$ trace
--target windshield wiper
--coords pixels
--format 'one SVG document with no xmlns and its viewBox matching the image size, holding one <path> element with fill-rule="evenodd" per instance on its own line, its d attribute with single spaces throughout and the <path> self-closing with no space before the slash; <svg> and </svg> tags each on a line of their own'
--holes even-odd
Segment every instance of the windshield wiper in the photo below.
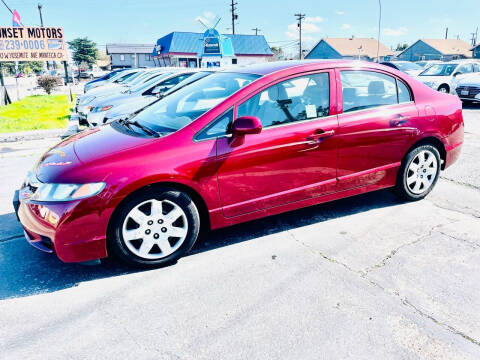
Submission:
<svg viewBox="0 0 480 360">
<path fill-rule="evenodd" d="M 136 120 L 132 121 L 125 121 L 129 124 L 130 124 L 134 125 L 138 127 L 148 134 L 149 134 L 155 137 L 160 137 L 159 133 L 158 133 L 152 129 L 146 126 L 141 124 Z"/>
</svg>

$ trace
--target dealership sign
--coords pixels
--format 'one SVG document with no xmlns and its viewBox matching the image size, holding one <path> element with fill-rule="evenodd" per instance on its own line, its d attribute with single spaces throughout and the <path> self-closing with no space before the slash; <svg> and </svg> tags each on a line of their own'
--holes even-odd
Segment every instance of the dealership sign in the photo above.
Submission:
<svg viewBox="0 0 480 360">
<path fill-rule="evenodd" d="M 0 27 L 0 61 L 64 61 L 68 60 L 65 43 L 63 28 L 59 27 Z"/>
</svg>

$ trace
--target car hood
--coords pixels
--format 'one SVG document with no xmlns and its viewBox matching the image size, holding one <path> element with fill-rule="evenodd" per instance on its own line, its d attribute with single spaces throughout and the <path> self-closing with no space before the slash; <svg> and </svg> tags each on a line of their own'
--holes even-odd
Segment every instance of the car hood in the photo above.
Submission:
<svg viewBox="0 0 480 360">
<path fill-rule="evenodd" d="M 148 143 L 154 140 L 153 138 L 132 136 L 119 132 L 108 125 L 81 132 L 66 139 L 47 151 L 39 160 L 35 168 L 35 174 L 39 181 L 46 183 L 74 183 L 88 181 L 90 173 L 96 166 L 105 165 L 105 161 L 113 161 L 121 157 L 122 152 Z M 98 178 L 91 181 L 102 181 Z M 109 174 L 104 174 L 105 178 Z M 88 171 L 85 169 L 88 165 Z M 109 157 L 111 159 L 104 160 Z"/>
<path fill-rule="evenodd" d="M 91 96 L 89 95 L 95 96 L 99 96 L 115 92 L 119 92 L 123 91 L 127 87 L 114 83 L 109 83 L 92 89 L 86 92 L 86 96 Z"/>
<path fill-rule="evenodd" d="M 480 86 L 480 73 L 472 73 L 474 74 L 461 75 L 457 76 L 457 86 Z"/>
<path fill-rule="evenodd" d="M 121 93 L 121 94 L 116 93 L 118 94 L 113 94 L 109 96 L 100 97 L 92 102 L 92 106 L 97 107 L 111 106 L 115 106 L 127 103 L 127 102 L 134 101 L 138 98 L 144 97 L 140 94 L 131 94 L 125 93 L 126 94 Z"/>
<path fill-rule="evenodd" d="M 450 82 L 451 78 L 450 76 L 418 76 L 417 79 L 423 83 L 446 83 Z"/>
<path fill-rule="evenodd" d="M 152 96 L 139 96 L 128 99 L 128 102 L 125 102 L 114 107 L 106 112 L 105 117 L 111 119 L 123 115 L 128 115 L 133 113 L 152 103 L 159 98 Z"/>
<path fill-rule="evenodd" d="M 420 74 L 423 70 L 424 69 L 419 69 L 421 70 L 409 70 L 403 71 L 407 74 L 411 76 L 416 76 Z"/>
</svg>

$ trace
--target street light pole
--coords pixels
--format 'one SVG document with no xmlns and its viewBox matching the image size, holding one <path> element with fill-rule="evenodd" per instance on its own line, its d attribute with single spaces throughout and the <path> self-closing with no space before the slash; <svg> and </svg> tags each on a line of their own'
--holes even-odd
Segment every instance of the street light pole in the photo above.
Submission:
<svg viewBox="0 0 480 360">
<path fill-rule="evenodd" d="M 299 29 L 299 60 L 303 59 L 302 58 L 302 21 L 305 17 L 307 15 L 299 13 L 294 15 L 295 17 L 296 15 L 298 22 L 297 26 Z"/>
<path fill-rule="evenodd" d="M 379 53 L 380 43 L 381 25 L 381 21 L 382 13 L 381 0 L 378 0 L 379 4 L 379 17 L 378 28 L 377 45 L 377 63 L 379 63 Z"/>
<path fill-rule="evenodd" d="M 40 17 L 41 28 L 42 27 L 44 27 L 43 23 L 42 10 L 42 6 L 39 2 L 38 4 L 38 9 Z"/>
</svg>

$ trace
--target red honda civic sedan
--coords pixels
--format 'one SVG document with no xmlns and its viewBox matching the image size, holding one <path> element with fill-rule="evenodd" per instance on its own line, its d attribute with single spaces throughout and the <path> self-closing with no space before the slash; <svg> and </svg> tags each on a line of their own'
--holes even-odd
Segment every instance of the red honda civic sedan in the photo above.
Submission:
<svg viewBox="0 0 480 360">
<path fill-rule="evenodd" d="M 459 158 L 464 128 L 460 99 L 451 95 L 438 93 L 403 73 L 374 63 L 336 60 L 327 61 L 274 62 L 215 73 L 179 90 L 136 115 L 99 128 L 82 132 L 62 142 L 43 155 L 13 200 L 28 241 L 38 249 L 56 254 L 63 262 L 80 262 L 103 258 L 112 253 L 128 263 L 145 266 L 155 266 L 176 260 L 192 249 L 201 228 L 214 229 L 366 192 L 391 187 L 405 200 L 423 199 L 434 187 L 440 172 Z"/>
</svg>

